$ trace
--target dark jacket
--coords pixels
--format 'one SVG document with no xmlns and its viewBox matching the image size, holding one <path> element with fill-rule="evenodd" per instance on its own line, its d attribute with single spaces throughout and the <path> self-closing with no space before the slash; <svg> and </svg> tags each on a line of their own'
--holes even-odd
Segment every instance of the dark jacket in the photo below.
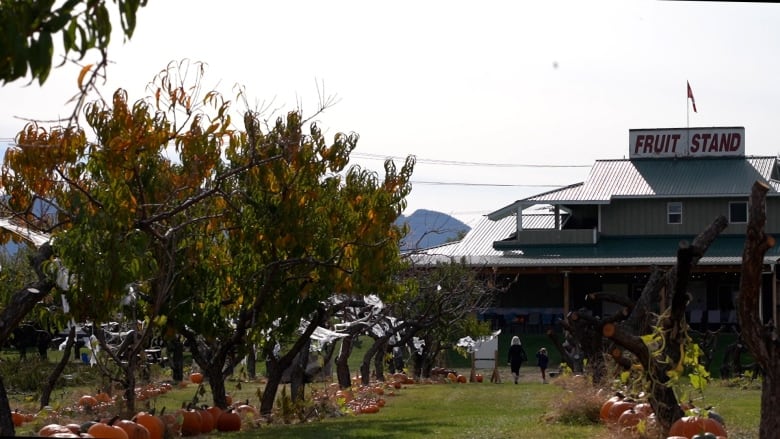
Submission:
<svg viewBox="0 0 780 439">
<path fill-rule="evenodd" d="M 527 360 L 527 356 L 525 351 L 522 345 L 511 345 L 509 349 L 508 356 L 508 361 L 510 365 L 520 367 L 521 363 Z"/>
<path fill-rule="evenodd" d="M 548 355 L 545 353 L 539 352 L 538 351 L 536 355 L 538 362 L 538 366 L 543 369 L 546 369 L 548 365 L 549 359 Z"/>
</svg>

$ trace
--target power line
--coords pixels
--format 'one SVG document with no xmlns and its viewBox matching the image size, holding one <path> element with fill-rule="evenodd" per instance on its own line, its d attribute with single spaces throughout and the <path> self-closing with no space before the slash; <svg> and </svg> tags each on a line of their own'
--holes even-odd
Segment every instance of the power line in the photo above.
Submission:
<svg viewBox="0 0 780 439">
<path fill-rule="evenodd" d="M 559 165 L 553 164 L 538 164 L 516 163 L 495 163 L 483 162 L 461 161 L 444 160 L 438 159 L 416 158 L 416 162 L 429 164 L 455 166 L 478 166 L 487 167 L 526 168 L 590 168 L 593 164 L 583 165 L 575 165 L 563 164 Z M 372 160 L 385 160 L 389 159 L 398 160 L 405 160 L 406 157 L 354 152 L 350 156 L 357 158 L 362 158 Z"/>
<path fill-rule="evenodd" d="M 460 186 L 494 187 L 518 187 L 541 188 L 560 188 L 568 185 L 546 184 L 505 184 L 483 183 L 454 182 L 426 181 L 416 181 L 412 180 L 411 184 L 437 185 Z"/>
</svg>

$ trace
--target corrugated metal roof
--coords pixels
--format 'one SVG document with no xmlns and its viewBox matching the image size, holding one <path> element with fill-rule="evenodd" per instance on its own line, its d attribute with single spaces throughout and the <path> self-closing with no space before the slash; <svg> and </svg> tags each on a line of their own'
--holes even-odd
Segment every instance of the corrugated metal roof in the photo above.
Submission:
<svg viewBox="0 0 780 439">
<path fill-rule="evenodd" d="M 494 241 L 502 240 L 508 238 L 516 232 L 516 222 L 515 217 L 506 217 L 498 221 L 494 221 L 490 220 L 486 217 L 481 217 L 467 234 L 460 241 L 426 250 L 424 253 L 428 255 L 438 255 L 444 258 L 459 258 L 465 255 L 501 255 L 500 251 L 494 250 L 492 246 Z"/>
<path fill-rule="evenodd" d="M 766 181 L 771 189 L 768 196 L 780 196 L 780 183 L 778 179 L 778 158 L 773 156 L 757 156 L 753 157 L 697 159 L 680 158 L 676 159 L 614 160 L 597 160 L 592 168 L 586 181 L 519 200 L 487 215 L 494 219 L 514 214 L 517 208 L 541 203 L 558 204 L 607 204 L 614 198 L 705 197 L 748 196 L 754 181 Z"/>
<path fill-rule="evenodd" d="M 742 158 L 622 160 L 600 160 L 595 163 L 587 179 L 578 190 L 570 190 L 559 193 L 551 193 L 527 198 L 526 201 L 544 202 L 555 201 L 559 203 L 574 202 L 607 202 L 613 198 L 634 197 L 699 197 L 748 196 L 754 181 L 770 182 L 773 178 L 777 162 L 777 157 L 747 157 Z"/>
</svg>

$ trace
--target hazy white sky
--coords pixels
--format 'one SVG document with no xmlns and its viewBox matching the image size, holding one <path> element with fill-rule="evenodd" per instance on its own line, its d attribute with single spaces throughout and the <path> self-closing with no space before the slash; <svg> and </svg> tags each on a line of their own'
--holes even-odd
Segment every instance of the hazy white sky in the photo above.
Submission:
<svg viewBox="0 0 780 439">
<path fill-rule="evenodd" d="M 392 2 L 321 0 L 254 1 L 152 0 L 139 13 L 136 35 L 126 44 L 117 35 L 109 53 L 113 61 L 103 93 L 110 95 L 118 86 L 128 90 L 131 101 L 145 97 L 144 86 L 170 62 L 187 58 L 208 63 L 207 83 L 232 97 L 234 84 L 242 84 L 255 102 L 273 102 L 272 108 L 314 110 L 317 104 L 317 83 L 340 101 L 318 119 L 328 134 L 352 130 L 361 136 L 353 161 L 382 174 L 382 158 L 415 155 L 418 160 L 406 215 L 418 209 L 436 210 L 464 219 L 496 210 L 520 198 L 583 180 L 594 160 L 627 157 L 629 128 L 685 127 L 687 105 L 686 80 L 690 81 L 699 113 L 690 112 L 690 126 L 745 126 L 747 155 L 776 155 L 780 149 L 777 133 L 780 115 L 780 4 L 635 0 L 597 1 L 470 1 L 400 0 Z M 0 143 L 7 143 L 25 123 L 16 117 L 51 119 L 71 112 L 66 100 L 76 92 L 77 67 L 69 66 L 54 70 L 44 88 L 18 81 L 0 88 Z"/>
</svg>

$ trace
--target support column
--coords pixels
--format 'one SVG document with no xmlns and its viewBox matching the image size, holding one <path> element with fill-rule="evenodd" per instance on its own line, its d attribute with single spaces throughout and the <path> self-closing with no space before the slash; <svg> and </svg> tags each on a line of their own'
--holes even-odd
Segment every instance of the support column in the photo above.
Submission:
<svg viewBox="0 0 780 439">
<path fill-rule="evenodd" d="M 569 274 L 568 270 L 563 272 L 564 277 L 563 282 L 563 312 L 564 316 L 567 315 L 570 309 L 570 283 Z"/>
</svg>

